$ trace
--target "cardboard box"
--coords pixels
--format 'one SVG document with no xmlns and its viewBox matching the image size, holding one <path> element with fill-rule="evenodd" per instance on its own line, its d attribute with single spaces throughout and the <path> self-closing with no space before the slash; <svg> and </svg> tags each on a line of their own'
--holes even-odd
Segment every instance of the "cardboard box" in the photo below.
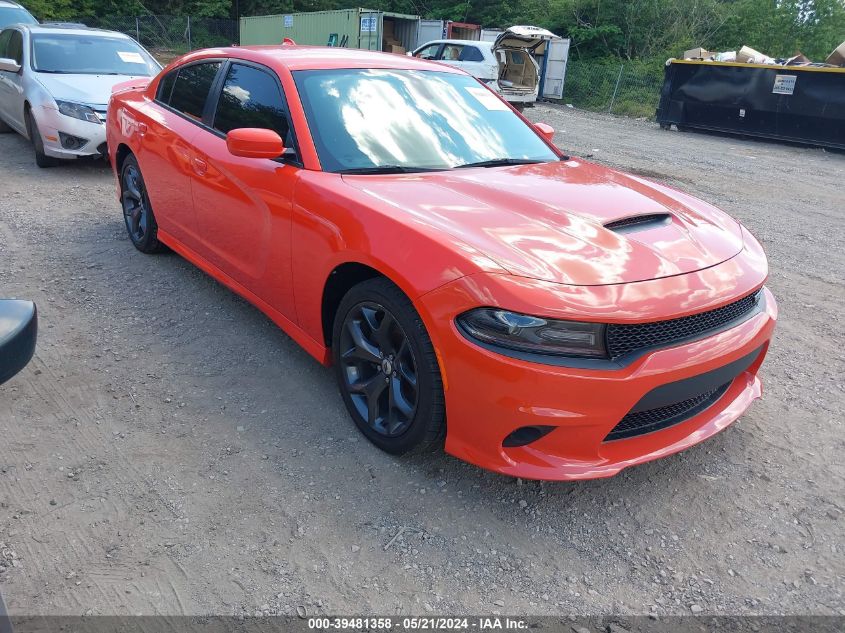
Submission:
<svg viewBox="0 0 845 633">
<path fill-rule="evenodd" d="M 684 52 L 683 59 L 707 59 L 716 54 L 700 47 L 698 48 L 691 49 Z"/>
<path fill-rule="evenodd" d="M 836 66 L 845 66 L 845 42 L 843 42 L 826 58 L 826 63 Z"/>
<path fill-rule="evenodd" d="M 406 53 L 406 49 L 399 45 L 389 45 L 385 50 L 385 52 L 396 54 L 405 55 Z"/>
<path fill-rule="evenodd" d="M 737 53 L 736 60 L 737 62 L 762 64 L 767 62 L 770 58 L 764 54 L 748 46 L 743 46 Z"/>
</svg>

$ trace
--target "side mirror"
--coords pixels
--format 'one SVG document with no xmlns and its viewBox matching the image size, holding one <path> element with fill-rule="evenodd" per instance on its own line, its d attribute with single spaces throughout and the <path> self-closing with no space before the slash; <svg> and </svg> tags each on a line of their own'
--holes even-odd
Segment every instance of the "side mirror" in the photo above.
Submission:
<svg viewBox="0 0 845 633">
<path fill-rule="evenodd" d="M 27 365 L 34 354 L 37 336 L 37 311 L 34 303 L 28 301 L 6 300 L 0 300 L 0 384 L 11 378 Z"/>
<path fill-rule="evenodd" d="M 21 71 L 21 66 L 14 59 L 6 58 L 0 58 L 0 71 L 5 71 L 13 73 L 17 73 Z"/>
<path fill-rule="evenodd" d="M 552 142 L 554 137 L 555 131 L 553 127 L 545 123 L 539 122 L 541 123 L 535 123 L 534 126 L 547 141 Z"/>
<path fill-rule="evenodd" d="M 247 158 L 257 158 L 274 159 L 283 155 L 285 148 L 282 140 L 278 133 L 270 129 L 256 128 L 238 128 L 230 131 L 226 137 L 227 148 L 232 155 Z"/>
</svg>

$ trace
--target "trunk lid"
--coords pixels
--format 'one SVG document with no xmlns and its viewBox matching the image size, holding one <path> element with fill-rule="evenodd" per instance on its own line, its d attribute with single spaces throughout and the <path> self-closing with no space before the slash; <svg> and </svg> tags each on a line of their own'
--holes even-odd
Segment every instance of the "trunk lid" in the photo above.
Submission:
<svg viewBox="0 0 845 633">
<path fill-rule="evenodd" d="M 555 34 L 543 28 L 532 26 L 512 26 L 500 34 L 493 44 L 493 50 L 496 51 L 506 48 L 525 49 L 531 52 L 534 52 L 549 39 L 558 38 Z"/>
</svg>

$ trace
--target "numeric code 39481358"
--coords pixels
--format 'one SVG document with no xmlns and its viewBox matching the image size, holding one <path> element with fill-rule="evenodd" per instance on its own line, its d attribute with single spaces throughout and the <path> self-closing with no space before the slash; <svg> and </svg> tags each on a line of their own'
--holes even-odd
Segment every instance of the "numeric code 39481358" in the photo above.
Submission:
<svg viewBox="0 0 845 633">
<path fill-rule="evenodd" d="M 387 617 L 314 617 L 308 619 L 308 628 L 314 630 L 381 631 L 390 630 L 394 628 L 408 630 L 468 630 L 470 626 L 468 618 L 462 617 L 405 617 L 400 620 Z"/>
</svg>

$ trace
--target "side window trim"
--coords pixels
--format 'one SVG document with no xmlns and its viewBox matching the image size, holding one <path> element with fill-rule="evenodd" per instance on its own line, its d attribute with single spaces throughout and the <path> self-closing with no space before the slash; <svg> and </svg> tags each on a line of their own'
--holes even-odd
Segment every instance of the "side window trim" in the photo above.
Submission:
<svg viewBox="0 0 845 633">
<path fill-rule="evenodd" d="M 206 102 L 202 117 L 203 123 L 208 129 L 217 132 L 214 128 L 214 120 L 224 84 L 233 63 L 231 59 L 226 59 L 212 84 L 209 94 L 209 98 Z"/>
<path fill-rule="evenodd" d="M 228 72 L 232 65 L 236 64 L 250 67 L 268 74 L 278 87 L 281 96 L 283 110 L 288 120 L 288 124 L 293 143 L 293 149 L 295 153 L 295 160 L 288 159 L 281 157 L 273 160 L 280 163 L 289 164 L 299 167 L 304 167 L 301 158 L 296 129 L 290 114 L 287 97 L 279 75 L 272 69 L 259 63 L 238 58 L 228 58 L 222 71 L 214 81 L 209 97 L 213 97 L 211 102 L 210 117 L 206 124 L 204 115 L 204 129 L 221 138 L 225 139 L 227 135 L 213 127 L 217 109 Z"/>
</svg>

